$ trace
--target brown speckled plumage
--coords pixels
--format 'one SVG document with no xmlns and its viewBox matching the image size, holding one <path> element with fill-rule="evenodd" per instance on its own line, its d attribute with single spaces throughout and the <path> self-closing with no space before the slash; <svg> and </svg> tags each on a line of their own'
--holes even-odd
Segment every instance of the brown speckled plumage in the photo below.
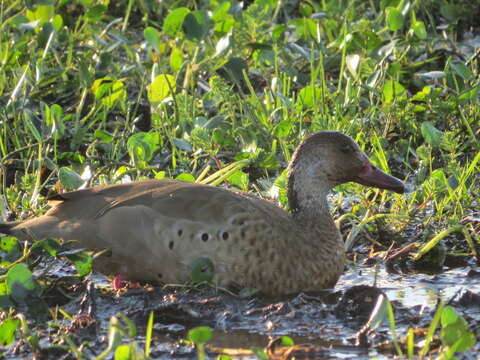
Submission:
<svg viewBox="0 0 480 360">
<path fill-rule="evenodd" d="M 339 233 L 329 213 L 326 197 L 329 190 L 337 184 L 352 181 L 402 192 L 404 184 L 374 168 L 352 138 L 337 132 L 319 132 L 308 137 L 295 151 L 288 169 L 288 195 L 292 214 L 284 211 L 271 202 L 219 188 L 170 180 L 153 180 L 125 184 L 95 187 L 56 196 L 52 201 L 53 207 L 43 216 L 22 222 L 1 224 L 0 232 L 25 238 L 25 229 L 36 238 L 54 237 L 78 241 L 80 246 L 90 248 L 110 248 L 113 256 L 98 258 L 97 269 L 107 273 L 120 273 L 132 280 L 154 282 L 181 283 L 189 280 L 190 266 L 196 258 L 209 257 L 215 266 L 214 282 L 222 286 L 233 285 L 256 288 L 267 294 L 285 294 L 333 287 L 341 274 L 344 266 L 344 246 Z"/>
</svg>

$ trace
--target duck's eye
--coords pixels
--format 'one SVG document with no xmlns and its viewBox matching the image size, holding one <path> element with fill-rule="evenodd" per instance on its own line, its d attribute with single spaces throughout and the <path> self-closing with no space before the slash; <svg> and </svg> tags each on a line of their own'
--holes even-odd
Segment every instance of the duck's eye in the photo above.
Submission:
<svg viewBox="0 0 480 360">
<path fill-rule="evenodd" d="M 346 154 L 353 152 L 353 148 L 348 144 L 341 144 L 339 148 L 340 151 Z"/>
</svg>

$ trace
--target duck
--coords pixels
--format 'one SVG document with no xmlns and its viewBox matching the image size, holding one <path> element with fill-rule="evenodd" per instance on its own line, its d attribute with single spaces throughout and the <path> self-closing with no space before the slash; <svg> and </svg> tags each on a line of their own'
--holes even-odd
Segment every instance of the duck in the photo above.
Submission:
<svg viewBox="0 0 480 360">
<path fill-rule="evenodd" d="M 320 131 L 307 136 L 295 150 L 287 169 L 287 192 L 289 211 L 282 209 L 272 201 L 256 197 L 248 193 L 235 192 L 228 189 L 167 179 L 142 181 L 93 187 L 55 195 L 49 199 L 50 209 L 42 216 L 21 221 L 0 224 L 0 233 L 26 240 L 31 239 L 60 238 L 66 241 L 72 240 L 83 248 L 100 250 L 109 249 L 110 256 L 100 256 L 95 261 L 95 270 L 107 274 L 120 274 L 130 281 L 152 283 L 183 284 L 191 281 L 192 264 L 206 258 L 213 267 L 212 283 L 225 288 L 251 288 L 268 295 L 285 295 L 303 292 L 314 292 L 334 286 L 344 270 L 345 252 L 343 239 L 329 211 L 327 196 L 331 189 L 340 184 L 351 182 L 401 193 L 405 191 L 404 182 L 376 168 L 352 137 L 336 131 Z"/>
</svg>

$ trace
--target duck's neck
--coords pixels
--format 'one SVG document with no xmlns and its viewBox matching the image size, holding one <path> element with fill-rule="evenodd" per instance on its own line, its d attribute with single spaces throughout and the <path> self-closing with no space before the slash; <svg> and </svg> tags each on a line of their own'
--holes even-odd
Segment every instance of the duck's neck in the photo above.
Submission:
<svg viewBox="0 0 480 360">
<path fill-rule="evenodd" d="M 330 215 L 327 199 L 327 195 L 329 191 L 329 187 L 326 183 L 319 181 L 312 186 L 312 180 L 305 176 L 300 176 L 294 171 L 289 171 L 287 182 L 287 186 L 289 205 L 292 216 L 297 220 L 303 223 L 308 223 L 312 222 L 317 223 L 322 219 L 328 219 L 333 222 Z"/>
</svg>

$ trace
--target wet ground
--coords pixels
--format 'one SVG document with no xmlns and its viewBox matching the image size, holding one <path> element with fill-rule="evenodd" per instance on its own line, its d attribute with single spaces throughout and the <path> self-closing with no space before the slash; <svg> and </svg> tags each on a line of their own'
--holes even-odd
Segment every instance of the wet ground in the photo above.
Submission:
<svg viewBox="0 0 480 360">
<path fill-rule="evenodd" d="M 150 312 L 154 312 L 154 321 L 151 357 L 157 359 L 195 359 L 197 354 L 193 346 L 183 342 L 189 329 L 202 325 L 215 329 L 213 336 L 207 347 L 207 354 L 213 358 L 222 353 L 228 354 L 235 359 L 256 359 L 250 350 L 254 347 L 267 348 L 271 358 L 287 359 L 291 358 L 302 359 L 342 358 L 347 359 L 391 358 L 396 353 L 392 344 L 388 320 L 375 331 L 365 332 L 360 341 L 362 346 L 356 345 L 360 338 L 359 332 L 367 321 L 379 295 L 383 292 L 392 303 L 395 310 L 396 330 L 401 339 L 410 327 L 416 329 L 416 343 L 425 337 L 420 333 L 429 326 L 439 299 L 452 306 L 467 320 L 471 330 L 480 333 L 480 274 L 473 258 L 466 258 L 462 267 L 448 269 L 436 275 L 395 273 L 383 264 L 375 265 L 350 266 L 333 291 L 327 291 L 317 294 L 300 294 L 293 297 L 278 299 L 257 297 L 242 298 L 211 288 L 168 287 L 164 288 L 143 287 L 124 290 L 117 294 L 112 290 L 110 281 L 99 274 L 90 276 L 89 280 L 74 286 L 65 286 L 65 295 L 51 294 L 52 298 L 64 296 L 60 309 L 73 317 L 73 322 L 60 316 L 55 326 L 50 323 L 46 336 L 40 339 L 43 358 L 75 358 L 72 353 L 58 346 L 65 346 L 66 335 L 86 355 L 93 358 L 107 348 L 109 323 L 111 317 L 119 313 L 125 314 L 136 326 L 137 334 L 131 338 L 123 334 L 123 342 L 135 341 L 140 349 L 144 349 L 145 337 L 144 333 Z M 32 352 L 26 344 L 18 344 L 7 354 L 9 358 L 23 358 Z M 278 347 L 272 340 L 283 335 L 291 336 L 297 346 L 293 348 Z M 474 349 L 462 354 L 459 358 L 474 359 L 480 351 L 478 343 Z M 128 324 L 121 320 L 122 328 L 128 328 Z"/>
</svg>

